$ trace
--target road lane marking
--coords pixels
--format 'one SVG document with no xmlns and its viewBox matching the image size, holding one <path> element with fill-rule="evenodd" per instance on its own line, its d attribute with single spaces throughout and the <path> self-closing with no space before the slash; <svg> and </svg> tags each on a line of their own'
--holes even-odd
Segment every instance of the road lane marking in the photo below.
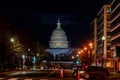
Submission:
<svg viewBox="0 0 120 80">
<path fill-rule="evenodd" d="M 78 79 L 81 80 L 86 80 L 84 79 Z"/>
<path fill-rule="evenodd" d="M 0 78 L 0 80 L 6 79 L 4 78 Z"/>
<path fill-rule="evenodd" d="M 10 80 L 18 80 L 18 78 L 9 78 L 11 79 L 7 79 Z"/>
<path fill-rule="evenodd" d="M 23 79 L 26 80 L 33 80 L 31 79 Z"/>
</svg>

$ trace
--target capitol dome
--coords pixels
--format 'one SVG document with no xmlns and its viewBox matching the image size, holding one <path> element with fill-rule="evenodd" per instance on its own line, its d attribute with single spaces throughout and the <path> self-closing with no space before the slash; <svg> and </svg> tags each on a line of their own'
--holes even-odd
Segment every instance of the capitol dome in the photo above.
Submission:
<svg viewBox="0 0 120 80">
<path fill-rule="evenodd" d="M 66 36 L 64 30 L 60 29 L 55 29 L 52 34 L 53 37 L 65 37 Z"/>
<path fill-rule="evenodd" d="M 55 30 L 54 29 L 50 38 L 49 45 L 50 48 L 68 48 L 68 43 L 66 35 L 64 31 L 61 27 L 61 24 L 59 19 L 58 18 L 57 27 Z"/>
</svg>

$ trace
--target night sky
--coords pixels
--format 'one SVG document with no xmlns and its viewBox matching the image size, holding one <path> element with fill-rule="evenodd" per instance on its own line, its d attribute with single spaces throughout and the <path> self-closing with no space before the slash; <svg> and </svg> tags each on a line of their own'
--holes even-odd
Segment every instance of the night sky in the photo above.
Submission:
<svg viewBox="0 0 120 80">
<path fill-rule="evenodd" d="M 60 18 L 61 24 L 62 29 L 64 29 L 68 38 L 68 39 L 71 43 L 71 46 L 74 47 L 79 47 L 81 44 L 82 43 L 87 40 L 90 34 L 90 24 L 91 22 L 97 14 L 100 9 L 104 3 L 107 3 L 107 0 L 35 0 L 27 0 L 29 1 L 23 0 L 25 1 L 19 0 L 10 0 L 6 1 L 2 0 L 0 2 L 0 16 L 6 20 L 11 26 L 12 27 L 21 28 L 25 30 L 31 37 L 32 39 L 40 41 L 42 44 L 48 46 L 48 43 L 52 32 L 56 27 L 57 19 Z"/>
</svg>

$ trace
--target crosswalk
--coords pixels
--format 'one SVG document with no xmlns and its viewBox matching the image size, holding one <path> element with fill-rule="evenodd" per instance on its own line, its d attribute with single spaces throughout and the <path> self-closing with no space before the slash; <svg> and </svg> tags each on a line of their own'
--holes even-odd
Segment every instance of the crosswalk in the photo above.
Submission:
<svg viewBox="0 0 120 80">
<path fill-rule="evenodd" d="M 0 80 L 36 80 L 36 79 L 30 78 L 23 78 L 25 79 L 21 78 L 7 78 L 9 79 L 4 78 L 0 78 Z M 38 80 L 49 80 L 47 79 L 37 79 Z"/>
</svg>

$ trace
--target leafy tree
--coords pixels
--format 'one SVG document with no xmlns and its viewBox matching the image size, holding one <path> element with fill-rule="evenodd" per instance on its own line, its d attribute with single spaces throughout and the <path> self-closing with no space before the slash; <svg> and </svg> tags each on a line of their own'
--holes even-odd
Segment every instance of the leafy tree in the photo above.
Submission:
<svg viewBox="0 0 120 80">
<path fill-rule="evenodd" d="M 1 68 L 0 69 L 1 71 L 5 71 L 5 66 L 7 62 L 10 61 L 8 56 L 10 56 L 8 54 L 9 48 L 8 44 L 9 45 L 8 41 L 9 42 L 7 39 L 10 33 L 10 29 L 8 25 L 4 20 L 0 18 L 0 64 Z M 9 63 L 10 63 L 11 62 L 9 62 Z"/>
<path fill-rule="evenodd" d="M 16 63 L 18 63 L 18 58 L 21 57 L 21 53 L 25 53 L 26 49 L 26 47 L 27 49 L 29 45 L 27 44 L 29 41 L 27 34 L 26 36 L 23 30 L 22 32 L 20 29 L 15 29 L 14 27 L 10 27 L 10 25 L 6 23 L 3 19 L 0 18 L 0 29 L 1 27 L 0 32 L 0 56 L 1 54 L 0 59 L 0 65 L 3 66 L 1 69 L 2 70 L 4 69 L 5 71 L 5 67 L 6 65 L 6 67 L 9 66 L 10 68 L 14 68 L 13 64 Z M 12 38 L 15 40 L 11 41 L 11 39 Z M 4 66 L 2 65 L 5 65 L 5 66 Z"/>
</svg>

